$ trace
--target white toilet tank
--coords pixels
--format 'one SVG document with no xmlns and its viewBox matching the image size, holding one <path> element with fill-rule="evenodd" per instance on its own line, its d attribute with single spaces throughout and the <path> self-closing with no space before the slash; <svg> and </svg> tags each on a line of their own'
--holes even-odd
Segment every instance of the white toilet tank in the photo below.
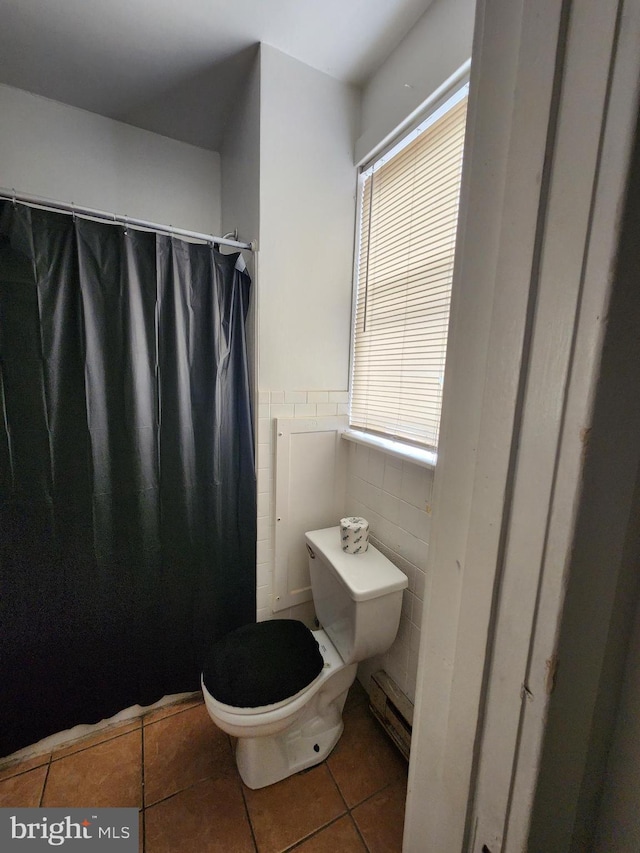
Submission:
<svg viewBox="0 0 640 853">
<path fill-rule="evenodd" d="M 385 652 L 394 641 L 398 629 L 402 603 L 402 590 L 408 586 L 407 577 L 370 543 L 367 551 L 357 554 L 347 554 L 341 547 L 340 526 L 305 533 L 305 537 L 309 554 L 309 566 L 314 603 L 318 619 L 346 664 L 354 663 Z"/>
</svg>

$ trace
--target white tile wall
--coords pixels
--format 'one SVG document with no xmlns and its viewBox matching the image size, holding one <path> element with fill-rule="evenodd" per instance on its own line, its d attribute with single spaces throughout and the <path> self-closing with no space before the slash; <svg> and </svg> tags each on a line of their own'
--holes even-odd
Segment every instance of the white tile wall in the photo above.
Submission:
<svg viewBox="0 0 640 853">
<path fill-rule="evenodd" d="M 399 630 L 394 644 L 386 654 L 360 665 L 358 675 L 366 688 L 371 674 L 382 667 L 411 700 L 415 700 L 418 650 L 424 599 L 428 589 L 426 566 L 429 538 L 433 471 L 364 446 L 350 443 L 349 452 L 347 492 L 347 513 L 364 517 L 369 521 L 371 542 L 408 576 L 409 584 L 403 595 L 403 604 Z"/>
<path fill-rule="evenodd" d="M 258 395 L 258 419 L 257 426 L 258 448 L 257 474 L 258 518 L 257 564 L 257 621 L 275 618 L 296 618 L 313 628 L 315 613 L 311 602 L 274 613 L 272 609 L 274 581 L 274 522 L 273 513 L 274 507 L 275 469 L 274 419 L 279 417 L 288 418 L 299 417 L 303 418 L 342 415 L 347 415 L 348 395 L 347 391 L 260 391 Z"/>
</svg>

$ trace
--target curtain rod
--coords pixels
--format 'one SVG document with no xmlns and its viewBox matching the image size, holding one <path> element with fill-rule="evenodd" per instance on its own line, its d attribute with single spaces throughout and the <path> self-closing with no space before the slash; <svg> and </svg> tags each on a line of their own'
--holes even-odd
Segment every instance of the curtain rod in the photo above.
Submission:
<svg viewBox="0 0 640 853">
<path fill-rule="evenodd" d="M 257 250 L 257 241 L 245 242 L 173 227 L 144 220 L 84 207 L 23 193 L 19 193 L 5 188 L 0 188 L 0 200 L 23 203 L 29 205 L 54 209 L 78 215 L 147 229 L 168 234 L 195 239 L 209 243 L 215 243 L 240 249 L 245 249 L 253 252 Z"/>
</svg>

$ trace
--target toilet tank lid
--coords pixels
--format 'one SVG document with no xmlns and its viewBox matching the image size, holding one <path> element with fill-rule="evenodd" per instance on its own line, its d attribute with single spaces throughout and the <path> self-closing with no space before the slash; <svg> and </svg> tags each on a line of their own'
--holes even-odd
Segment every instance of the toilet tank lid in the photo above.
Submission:
<svg viewBox="0 0 640 853">
<path fill-rule="evenodd" d="M 314 552 L 322 555 L 340 577 L 350 591 L 353 600 L 362 601 L 375 598 L 408 587 L 408 580 L 405 574 L 401 571 L 370 543 L 366 551 L 356 554 L 347 553 L 342 550 L 339 526 L 306 532 L 305 539 Z"/>
</svg>

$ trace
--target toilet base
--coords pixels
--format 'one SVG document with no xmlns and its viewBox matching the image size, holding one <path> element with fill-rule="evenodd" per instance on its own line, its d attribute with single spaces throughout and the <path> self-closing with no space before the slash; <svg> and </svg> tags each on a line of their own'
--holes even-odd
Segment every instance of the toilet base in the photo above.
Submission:
<svg viewBox="0 0 640 853">
<path fill-rule="evenodd" d="M 236 763 L 243 782 L 251 789 L 257 789 L 270 785 L 323 761 L 330 753 L 340 738 L 344 726 L 341 718 L 337 723 L 320 731 L 304 734 L 298 729 L 270 737 L 244 738 L 239 739 L 236 748 Z"/>
<path fill-rule="evenodd" d="M 344 728 L 342 713 L 348 690 L 355 678 L 356 668 L 355 664 L 343 668 L 332 677 L 327 690 L 319 693 L 292 726 L 276 735 L 238 738 L 236 749 L 236 763 L 243 782 L 252 790 L 265 787 L 321 762 L 328 756 L 339 740 Z M 336 688 L 340 691 L 336 698 L 335 693 Z M 335 698 L 329 699 L 332 692 Z"/>
</svg>

